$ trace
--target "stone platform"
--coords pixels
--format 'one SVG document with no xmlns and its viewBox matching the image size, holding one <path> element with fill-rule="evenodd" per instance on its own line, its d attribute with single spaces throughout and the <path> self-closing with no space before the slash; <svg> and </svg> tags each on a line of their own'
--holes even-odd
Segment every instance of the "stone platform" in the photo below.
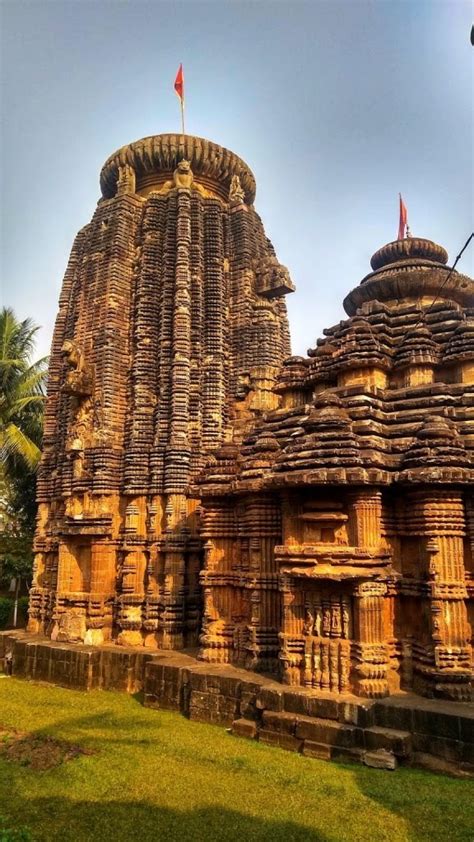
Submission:
<svg viewBox="0 0 474 842">
<path fill-rule="evenodd" d="M 321 759 L 348 759 L 383 768 L 395 768 L 399 763 L 423 766 L 444 771 L 474 775 L 474 705 L 433 700 L 402 693 L 380 700 L 370 700 L 286 686 L 268 677 L 225 665 L 213 665 L 196 660 L 192 652 L 149 651 L 112 646 L 99 648 L 53 642 L 16 631 L 0 633 L 0 668 L 14 676 L 83 690 L 102 689 L 132 693 L 143 691 L 145 706 L 177 711 L 193 720 L 227 726 L 237 735 Z"/>
</svg>

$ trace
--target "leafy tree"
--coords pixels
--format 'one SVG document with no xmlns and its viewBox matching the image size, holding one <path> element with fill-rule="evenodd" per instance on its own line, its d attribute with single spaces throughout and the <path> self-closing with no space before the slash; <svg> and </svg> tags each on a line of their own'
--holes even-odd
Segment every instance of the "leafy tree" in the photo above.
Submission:
<svg viewBox="0 0 474 842">
<path fill-rule="evenodd" d="M 36 469 L 40 457 L 46 364 L 46 357 L 31 364 L 35 334 L 39 328 L 29 318 L 19 322 L 10 308 L 3 308 L 0 312 L 0 458 L 7 482 L 26 469 L 32 471 Z"/>
<path fill-rule="evenodd" d="M 35 495 L 36 471 L 40 459 L 47 358 L 31 363 L 38 328 L 30 318 L 19 322 L 10 308 L 4 308 L 0 312 L 0 580 L 17 579 L 16 599 L 18 599 L 21 581 L 30 578 L 32 563 L 32 548 L 36 511 Z"/>
</svg>

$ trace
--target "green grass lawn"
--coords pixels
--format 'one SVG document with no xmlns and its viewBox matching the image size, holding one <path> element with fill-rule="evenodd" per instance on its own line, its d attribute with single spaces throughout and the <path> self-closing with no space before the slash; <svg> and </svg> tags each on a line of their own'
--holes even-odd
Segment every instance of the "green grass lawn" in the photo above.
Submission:
<svg viewBox="0 0 474 842">
<path fill-rule="evenodd" d="M 190 722 L 178 714 L 144 709 L 137 699 L 124 694 L 96 691 L 88 694 L 6 678 L 0 680 L 0 723 L 17 729 L 66 740 L 92 752 L 42 772 L 0 756 L 0 811 L 8 828 L 29 828 L 32 840 L 85 840 L 115 842 L 123 840 L 283 840 L 371 840 L 474 840 L 474 783 L 406 768 L 391 772 L 313 760 L 230 736 L 223 728 Z"/>
</svg>

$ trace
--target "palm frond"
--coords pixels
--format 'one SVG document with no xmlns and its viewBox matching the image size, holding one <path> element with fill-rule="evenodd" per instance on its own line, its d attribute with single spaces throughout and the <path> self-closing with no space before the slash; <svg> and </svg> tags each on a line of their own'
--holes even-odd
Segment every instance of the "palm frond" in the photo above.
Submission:
<svg viewBox="0 0 474 842">
<path fill-rule="evenodd" d="M 37 467 L 41 454 L 39 447 L 14 423 L 8 423 L 4 429 L 0 430 L 0 459 L 8 469 L 8 465 L 10 462 L 14 464 L 21 460 L 31 471 Z"/>
</svg>

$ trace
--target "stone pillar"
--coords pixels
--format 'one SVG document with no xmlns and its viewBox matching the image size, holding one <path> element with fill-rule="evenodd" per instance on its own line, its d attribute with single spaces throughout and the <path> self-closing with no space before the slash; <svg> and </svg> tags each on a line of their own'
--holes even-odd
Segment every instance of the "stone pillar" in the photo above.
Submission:
<svg viewBox="0 0 474 842">
<path fill-rule="evenodd" d="M 123 527 L 123 540 L 120 551 L 121 561 L 119 577 L 120 588 L 117 600 L 118 609 L 117 624 L 121 630 L 117 638 L 117 644 L 128 646 L 143 644 L 143 633 L 142 628 L 146 562 L 146 528 L 147 508 L 146 497 L 126 498 Z"/>
<path fill-rule="evenodd" d="M 240 548 L 237 540 L 236 517 L 232 502 L 214 498 L 206 501 L 206 506 L 203 516 L 201 536 L 205 541 L 204 550 L 204 566 L 200 579 L 203 590 L 203 619 L 199 658 L 208 662 L 221 663 L 232 662 L 234 655 L 234 634 L 238 611 L 235 601 L 235 595 L 239 593 L 234 583 L 238 576 L 237 569 L 240 565 Z"/>
<path fill-rule="evenodd" d="M 354 682 L 356 690 L 360 695 L 373 698 L 382 697 L 388 694 L 388 651 L 385 641 L 384 614 L 384 598 L 387 592 L 386 583 L 378 581 L 359 581 L 354 590 L 355 607 L 354 640 L 353 650 L 355 671 Z M 381 537 L 382 495 L 378 489 L 361 489 L 350 495 L 348 528 L 350 545 L 375 550 L 380 549 Z"/>
<path fill-rule="evenodd" d="M 432 662 L 423 666 L 422 674 L 418 664 L 418 685 L 426 692 L 426 680 L 433 695 L 459 700 L 468 700 L 471 696 L 471 662 L 470 629 L 468 625 L 466 604 L 467 596 L 465 577 L 463 540 L 466 534 L 466 528 L 462 492 L 445 489 L 427 489 L 414 493 L 412 513 L 416 513 L 429 561 L 428 570 L 432 648 Z"/>
<path fill-rule="evenodd" d="M 279 634 L 280 646 L 279 655 L 282 673 L 282 680 L 286 685 L 301 685 L 301 671 L 302 647 L 298 645 L 300 634 L 300 624 L 297 619 L 298 607 L 303 611 L 303 606 L 297 606 L 298 591 L 293 585 L 291 577 L 286 575 L 280 575 L 280 590 L 282 605 L 282 613 L 281 630 Z"/>
<path fill-rule="evenodd" d="M 251 669 L 273 671 L 278 667 L 278 632 L 280 624 L 280 594 L 278 588 L 278 573 L 276 567 L 274 553 L 275 545 L 281 542 L 281 517 L 279 501 L 272 497 L 259 496 L 249 498 L 246 502 L 246 513 L 244 519 L 239 521 L 239 529 L 241 540 L 249 542 L 249 557 L 248 586 L 250 590 L 250 620 L 248 632 L 246 667 Z"/>
<path fill-rule="evenodd" d="M 354 683 L 355 691 L 359 695 L 371 698 L 378 698 L 388 695 L 387 664 L 387 647 L 383 641 L 384 629 L 383 605 L 387 587 L 385 583 L 373 581 L 358 582 L 354 592 L 355 605 L 353 654 L 355 671 Z"/>
<path fill-rule="evenodd" d="M 353 546 L 379 549 L 381 542 L 382 495 L 378 489 L 361 489 L 349 496 L 349 521 L 348 525 L 349 535 L 349 544 Z"/>
<path fill-rule="evenodd" d="M 170 494 L 167 501 L 165 513 L 166 527 L 163 539 L 159 543 L 159 547 L 164 559 L 164 573 L 161 600 L 163 607 L 159 637 L 161 647 L 165 649 L 183 649 L 184 643 L 185 596 L 185 579 L 186 557 L 189 535 L 186 498 L 184 494 Z"/>
<path fill-rule="evenodd" d="M 87 630 L 84 643 L 94 645 L 100 645 L 110 639 L 112 634 L 112 615 L 114 599 L 116 572 L 117 543 L 106 540 L 92 543 L 91 548 L 91 574 L 90 591 L 87 618 Z"/>
</svg>

